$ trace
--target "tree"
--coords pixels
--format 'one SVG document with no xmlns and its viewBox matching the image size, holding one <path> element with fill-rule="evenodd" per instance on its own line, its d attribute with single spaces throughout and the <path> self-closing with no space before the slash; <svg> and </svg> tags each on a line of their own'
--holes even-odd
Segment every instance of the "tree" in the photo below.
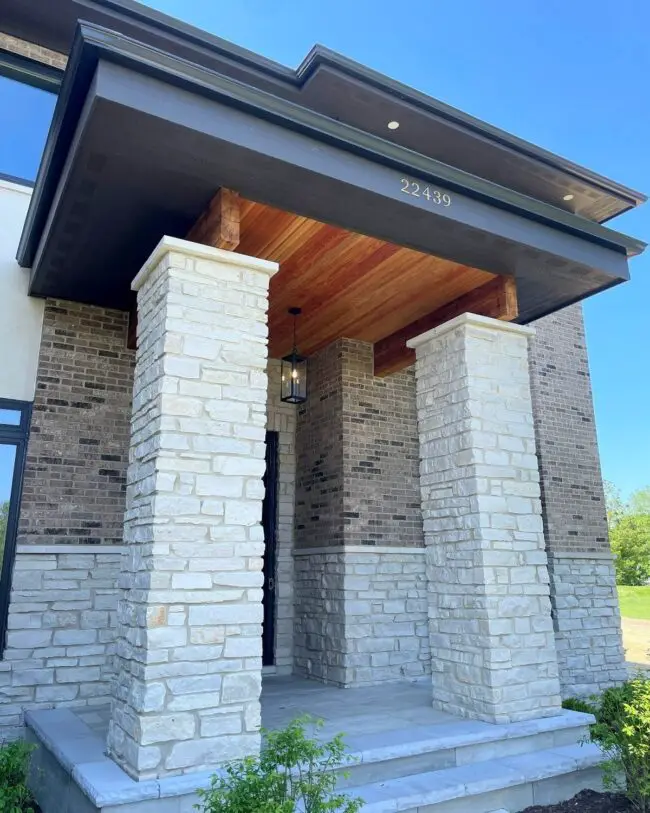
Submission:
<svg viewBox="0 0 650 813">
<path fill-rule="evenodd" d="M 630 513 L 637 515 L 650 515 L 650 486 L 647 486 L 632 493 L 629 502 Z"/>
<path fill-rule="evenodd" d="M 615 560 L 617 582 L 622 585 L 635 586 L 642 586 L 650 582 L 650 514 L 633 514 L 622 517 L 610 530 L 610 537 Z"/>
<path fill-rule="evenodd" d="M 615 562 L 618 584 L 641 587 L 650 581 L 650 487 L 639 489 L 632 493 L 628 502 L 624 502 L 618 488 L 610 482 L 605 482 L 605 492 L 609 530 L 612 550 L 615 555 Z"/>
<path fill-rule="evenodd" d="M 615 484 L 605 479 L 603 483 L 604 488 L 607 516 L 608 522 L 610 529 L 626 514 L 627 507 L 623 500 L 620 490 Z"/>
</svg>

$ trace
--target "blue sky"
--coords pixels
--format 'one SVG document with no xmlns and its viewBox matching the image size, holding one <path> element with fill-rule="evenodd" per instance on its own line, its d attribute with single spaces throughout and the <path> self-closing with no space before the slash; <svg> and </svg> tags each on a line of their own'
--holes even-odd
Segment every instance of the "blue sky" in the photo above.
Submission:
<svg viewBox="0 0 650 813">
<path fill-rule="evenodd" d="M 384 0 L 335 0 L 307 3 L 290 0 L 240 0 L 229 4 L 206 0 L 152 0 L 148 4 L 284 64 L 296 67 L 316 41 L 476 116 L 637 189 L 650 193 L 650 47 L 650 4 L 645 0 L 418 0 L 400 3 Z M 650 249 L 646 255 L 631 262 L 632 282 L 588 300 L 585 310 L 603 473 L 626 493 L 650 482 Z M 650 242 L 650 208 L 649 204 L 612 222 L 614 227 Z M 3 105 L 5 116 L 11 114 L 12 105 Z"/>
<path fill-rule="evenodd" d="M 643 192 L 650 193 L 650 4 L 645 0 L 414 0 L 400 3 L 386 0 L 334 0 L 306 3 L 295 0 L 242 0 L 227 5 L 208 0 L 151 0 L 148 4 L 291 67 L 296 67 L 316 41 L 465 111 Z M 587 301 L 585 310 L 603 473 L 626 493 L 650 481 L 650 248 L 646 255 L 631 262 L 632 281 Z M 649 204 L 612 222 L 614 227 L 650 242 L 650 208 Z"/>
</svg>

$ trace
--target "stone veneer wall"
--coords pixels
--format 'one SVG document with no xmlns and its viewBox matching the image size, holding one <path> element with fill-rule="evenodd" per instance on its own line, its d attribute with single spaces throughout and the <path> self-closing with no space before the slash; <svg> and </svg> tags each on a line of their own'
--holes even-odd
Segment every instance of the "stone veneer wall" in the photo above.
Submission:
<svg viewBox="0 0 650 813">
<path fill-rule="evenodd" d="M 418 479 L 418 439 L 415 404 L 415 383 L 412 369 L 380 380 L 373 375 L 373 350 L 371 344 L 341 338 L 309 359 L 309 400 L 299 409 L 297 427 L 295 618 L 295 672 L 335 685 L 350 686 L 423 675 L 429 668 L 423 562 L 423 538 Z"/>
<path fill-rule="evenodd" d="M 551 596 L 563 695 L 591 694 L 626 678 L 621 640 L 620 617 L 613 562 L 609 546 L 605 505 L 596 434 L 585 333 L 581 305 L 574 305 L 535 322 L 536 336 L 531 344 L 530 361 L 537 449 L 540 467 L 542 508 L 551 582 Z"/>
<path fill-rule="evenodd" d="M 296 406 L 280 401 L 281 361 L 270 359 L 268 368 L 267 429 L 279 432 L 278 489 L 277 501 L 278 519 L 277 529 L 275 648 L 275 666 L 277 674 L 290 674 L 293 669 L 294 580 L 294 564 L 293 557 L 296 456 Z"/>
<path fill-rule="evenodd" d="M 430 673 L 431 667 L 427 613 L 427 586 L 423 548 L 374 548 L 370 546 L 352 546 L 345 548 L 304 549 L 295 553 L 297 624 L 295 651 L 296 674 L 343 687 L 375 684 L 380 682 L 416 678 Z"/>
<path fill-rule="evenodd" d="M 122 546 L 57 546 L 19 546 L 15 561 L 6 644 L 0 667 L 0 739 L 18 736 L 22 730 L 22 714 L 25 709 L 47 708 L 52 706 L 89 707 L 106 704 L 110 701 L 116 621 L 117 586 Z"/>
<path fill-rule="evenodd" d="M 18 537 L 19 544 L 122 544 L 133 376 L 134 352 L 126 348 L 127 316 L 124 312 L 57 300 L 48 300 L 45 308 L 35 396 L 25 472 Z"/>
</svg>

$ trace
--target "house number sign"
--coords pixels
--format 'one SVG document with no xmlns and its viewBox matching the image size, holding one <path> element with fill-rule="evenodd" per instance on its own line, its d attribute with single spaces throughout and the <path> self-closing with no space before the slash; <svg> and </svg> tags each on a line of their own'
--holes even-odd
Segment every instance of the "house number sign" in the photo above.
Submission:
<svg viewBox="0 0 650 813">
<path fill-rule="evenodd" d="M 424 198 L 433 205 L 438 205 L 448 207 L 452 204 L 452 198 L 448 193 L 444 193 L 421 182 L 414 181 L 407 178 L 401 178 L 401 192 L 408 195 L 418 198 Z"/>
</svg>

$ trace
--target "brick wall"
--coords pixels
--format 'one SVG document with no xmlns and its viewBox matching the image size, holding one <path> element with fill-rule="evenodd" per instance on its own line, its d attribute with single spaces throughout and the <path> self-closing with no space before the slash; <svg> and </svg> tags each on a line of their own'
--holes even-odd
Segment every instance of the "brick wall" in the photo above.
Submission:
<svg viewBox="0 0 650 813">
<path fill-rule="evenodd" d="M 67 63 L 67 57 L 63 54 L 4 33 L 0 33 L 0 49 L 23 56 L 41 63 L 57 68 L 64 69 Z"/>
<path fill-rule="evenodd" d="M 308 372 L 308 400 L 298 408 L 296 436 L 296 547 L 318 547 L 343 543 L 343 482 L 342 478 L 343 456 L 342 402 L 342 341 L 338 340 L 310 358 Z"/>
<path fill-rule="evenodd" d="M 537 453 L 539 458 L 543 520 L 548 557 L 553 618 L 563 696 L 590 695 L 626 678 L 614 566 L 610 550 L 593 408 L 586 342 L 581 305 L 574 305 L 535 322 L 536 336 L 531 344 L 530 361 Z"/>
<path fill-rule="evenodd" d="M 23 544 L 118 544 L 122 542 L 126 471 L 129 443 L 134 353 L 126 348 L 127 315 L 122 312 L 57 300 L 48 300 L 45 309 L 31 431 L 26 465 L 18 541 Z"/>
<path fill-rule="evenodd" d="M 585 335 L 581 305 L 575 305 L 535 322 L 536 336 L 531 344 L 530 359 L 537 447 L 540 469 L 543 511 L 548 551 L 609 551 L 605 504 L 596 433 Z"/>
<path fill-rule="evenodd" d="M 419 457 L 413 369 L 381 379 L 373 376 L 373 349 L 371 344 L 341 338 L 310 359 L 309 376 L 309 400 L 299 409 L 297 428 L 297 475 L 296 530 L 297 548 L 342 545 L 423 546 L 423 537 L 418 479 Z"/>
<path fill-rule="evenodd" d="M 341 342 L 343 368 L 342 373 L 344 464 L 344 535 L 346 544 L 423 546 L 423 536 L 419 483 L 419 448 L 415 391 L 414 368 L 382 378 L 374 377 L 373 348 L 371 344 L 346 339 Z"/>
<path fill-rule="evenodd" d="M 298 410 L 296 483 L 294 669 L 299 674 L 340 686 L 361 685 L 422 675 L 430 670 L 422 528 L 419 487 L 419 456 L 414 377 L 412 369 L 383 379 L 373 377 L 373 345 L 341 338 L 309 359 L 309 401 Z"/>
</svg>

